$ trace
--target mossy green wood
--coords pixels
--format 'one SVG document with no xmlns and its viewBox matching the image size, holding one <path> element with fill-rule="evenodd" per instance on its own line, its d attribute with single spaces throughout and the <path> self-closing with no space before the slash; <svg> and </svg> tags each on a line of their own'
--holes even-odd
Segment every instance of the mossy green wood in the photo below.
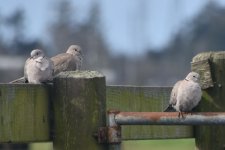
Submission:
<svg viewBox="0 0 225 150">
<path fill-rule="evenodd" d="M 44 85 L 24 84 L 0 84 L 0 138 L 0 142 L 22 142 L 20 143 L 28 142 L 50 141 L 49 126 L 49 99 L 51 86 Z"/>
<path fill-rule="evenodd" d="M 53 142 L 54 149 L 59 150 L 102 150 L 106 149 L 106 145 L 102 144 L 98 144 L 97 140 L 94 138 L 93 134 L 96 133 L 99 127 L 105 126 L 106 120 L 106 112 L 105 107 L 106 103 L 105 88 L 105 77 L 99 73 L 94 71 L 77 71 L 73 72 L 64 72 L 59 74 L 54 80 L 54 96 L 53 100 L 54 124 L 55 126 Z"/>
<path fill-rule="evenodd" d="M 112 109 L 116 109 L 122 111 L 126 111 L 149 112 L 160 112 L 164 110 L 167 106 L 169 102 L 170 93 L 172 88 L 170 87 L 143 87 L 121 86 L 107 86 L 107 110 Z M 157 125 L 145 126 L 141 126 L 122 126 L 122 137 L 124 140 L 128 140 L 151 139 L 156 139 L 177 138 L 193 138 L 193 131 L 191 126 L 175 126 Z"/>
<path fill-rule="evenodd" d="M 205 112 L 224 112 L 225 110 L 225 52 L 221 51 L 222 52 L 215 52 L 201 53 L 194 57 L 192 62 L 192 70 L 197 72 L 200 73 L 201 78 L 209 78 L 208 74 L 205 74 L 205 72 L 210 72 L 213 83 L 213 85 L 203 91 L 203 96 L 201 101 L 198 107 L 198 111 Z M 195 133 L 196 145 L 199 150 L 221 150 L 225 148 L 225 127 L 223 126 L 196 126 L 195 129 Z M 199 65 L 195 66 L 198 62 L 204 61 L 205 60 L 209 60 L 210 66 L 210 68 Z M 209 69 L 211 70 L 206 70 Z"/>
</svg>

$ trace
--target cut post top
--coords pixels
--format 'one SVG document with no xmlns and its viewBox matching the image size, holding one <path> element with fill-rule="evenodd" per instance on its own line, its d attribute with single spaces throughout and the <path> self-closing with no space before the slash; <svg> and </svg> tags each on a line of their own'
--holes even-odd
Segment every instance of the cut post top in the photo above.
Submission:
<svg viewBox="0 0 225 150">
<path fill-rule="evenodd" d="M 68 71 L 59 73 L 56 77 L 57 78 L 85 78 L 87 79 L 94 78 L 98 77 L 96 78 L 104 77 L 104 75 L 96 71 L 92 71 L 87 70 L 83 71 Z"/>
<path fill-rule="evenodd" d="M 204 60 L 213 58 L 214 59 L 225 59 L 225 51 L 212 51 L 208 52 L 204 52 L 197 54 L 194 58 L 193 56 L 192 62 L 196 62 Z"/>
</svg>

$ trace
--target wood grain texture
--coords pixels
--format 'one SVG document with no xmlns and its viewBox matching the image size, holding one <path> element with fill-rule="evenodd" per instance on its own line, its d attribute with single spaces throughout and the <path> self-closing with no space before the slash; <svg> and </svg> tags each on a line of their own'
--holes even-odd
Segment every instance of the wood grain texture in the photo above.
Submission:
<svg viewBox="0 0 225 150">
<path fill-rule="evenodd" d="M 49 98 L 50 90 L 51 86 L 44 85 L 22 84 L 0 84 L 0 118 L 1 116 L 0 125 L 0 142 L 23 142 L 21 143 L 28 142 L 33 142 L 48 141 L 50 140 L 49 129 Z"/>
<path fill-rule="evenodd" d="M 209 58 L 210 55 L 210 63 L 213 83 L 213 87 L 204 90 L 202 99 L 197 109 L 201 112 L 224 112 L 225 110 L 225 77 L 225 67 L 224 69 L 225 63 L 225 51 L 220 51 L 222 52 L 217 52 L 201 53 L 196 56 L 193 58 L 193 62 L 202 61 Z M 196 145 L 199 150 L 220 150 L 224 149 L 225 139 L 225 127 L 221 126 L 196 126 L 195 129 L 195 133 Z M 202 71 L 197 68 L 193 67 L 192 70 L 197 72 L 201 72 Z M 204 73 L 203 75 L 202 73 L 203 77 L 204 79 Z"/>
<path fill-rule="evenodd" d="M 192 62 L 191 65 L 192 63 L 192 70 L 198 70 L 198 74 L 199 73 L 201 78 L 200 79 L 200 85 L 202 89 L 205 89 L 210 88 L 214 86 L 212 78 L 211 70 L 211 66 L 210 57 L 208 58 L 204 59 L 206 60 Z"/>
<path fill-rule="evenodd" d="M 160 112 L 165 109 L 169 102 L 170 93 L 172 89 L 171 87 L 142 87 L 122 86 L 107 86 L 106 94 L 107 98 L 107 110 L 112 109 L 116 109 L 122 111 L 126 111 L 153 112 Z M 177 138 L 193 138 L 193 131 L 191 126 L 161 126 L 155 125 L 149 126 L 145 126 L 122 126 L 122 137 L 124 140 L 128 140 L 151 139 L 156 139 Z"/>
<path fill-rule="evenodd" d="M 105 78 L 100 73 L 93 71 L 75 71 L 73 72 L 64 72 L 59 74 L 54 80 L 54 91 L 53 106 L 55 131 L 53 141 L 53 145 L 55 150 L 102 150 L 106 149 L 106 145 L 98 144 L 96 139 L 92 136 L 98 129 L 98 127 L 105 126 L 106 120 L 106 112 L 105 108 L 106 104 L 105 87 Z"/>
</svg>

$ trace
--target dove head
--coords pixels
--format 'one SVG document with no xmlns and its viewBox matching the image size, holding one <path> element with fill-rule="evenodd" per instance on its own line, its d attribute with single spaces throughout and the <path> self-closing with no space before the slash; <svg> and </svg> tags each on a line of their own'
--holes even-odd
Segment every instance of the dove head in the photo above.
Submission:
<svg viewBox="0 0 225 150">
<path fill-rule="evenodd" d="M 77 45 L 71 45 L 66 52 L 67 53 L 74 55 L 82 55 L 81 51 L 81 47 Z"/>
<path fill-rule="evenodd" d="M 185 79 L 188 80 L 196 82 L 199 82 L 200 76 L 198 73 L 194 72 L 190 72 Z"/>
<path fill-rule="evenodd" d="M 44 57 L 44 52 L 43 51 L 39 49 L 34 49 L 36 50 L 32 50 L 30 56 L 31 54 L 31 58 L 35 59 L 39 57 Z"/>
</svg>

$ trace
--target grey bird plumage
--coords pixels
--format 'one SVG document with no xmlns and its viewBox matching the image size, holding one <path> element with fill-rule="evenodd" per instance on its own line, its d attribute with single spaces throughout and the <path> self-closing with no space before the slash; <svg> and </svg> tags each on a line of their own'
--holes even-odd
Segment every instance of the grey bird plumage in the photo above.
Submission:
<svg viewBox="0 0 225 150">
<path fill-rule="evenodd" d="M 176 82 L 176 84 L 174 85 L 170 95 L 170 98 L 169 105 L 166 109 L 166 110 L 163 111 L 165 112 L 175 112 L 176 111 L 173 107 L 175 104 L 176 106 L 177 98 L 177 93 L 179 86 L 182 81 L 183 80 Z"/>
<path fill-rule="evenodd" d="M 66 53 L 62 53 L 55 56 L 51 58 L 51 59 L 53 63 L 53 76 L 54 76 L 61 72 L 66 71 L 71 71 L 80 70 L 82 65 L 83 58 L 82 54 L 82 50 L 80 46 L 76 45 L 72 45 L 67 49 Z M 24 83 L 25 81 L 25 77 L 22 77 L 20 78 L 10 82 L 11 83 Z"/>
<path fill-rule="evenodd" d="M 76 45 L 71 45 L 66 52 L 66 53 L 59 54 L 51 58 L 54 64 L 54 75 L 56 75 L 61 72 L 66 71 L 70 71 L 79 70 L 81 69 L 83 57 L 82 56 L 82 50 L 80 46 Z"/>
<path fill-rule="evenodd" d="M 174 86 L 172 90 L 169 103 L 169 107 L 165 110 L 166 112 L 173 111 L 172 109 L 179 112 L 179 116 L 181 112 L 181 116 L 182 114 L 182 112 L 188 112 L 192 111 L 193 108 L 197 106 L 201 99 L 202 93 L 201 88 L 199 84 L 199 79 L 200 77 L 198 73 L 194 72 L 190 72 L 186 77 L 185 79 L 177 82 Z"/>
<path fill-rule="evenodd" d="M 53 62 L 47 57 L 45 55 L 43 51 L 39 49 L 36 49 L 31 51 L 31 57 L 26 60 L 24 68 L 24 76 L 25 80 L 26 80 L 30 83 L 38 84 L 41 83 L 51 80 L 52 80 L 53 70 Z"/>
</svg>

